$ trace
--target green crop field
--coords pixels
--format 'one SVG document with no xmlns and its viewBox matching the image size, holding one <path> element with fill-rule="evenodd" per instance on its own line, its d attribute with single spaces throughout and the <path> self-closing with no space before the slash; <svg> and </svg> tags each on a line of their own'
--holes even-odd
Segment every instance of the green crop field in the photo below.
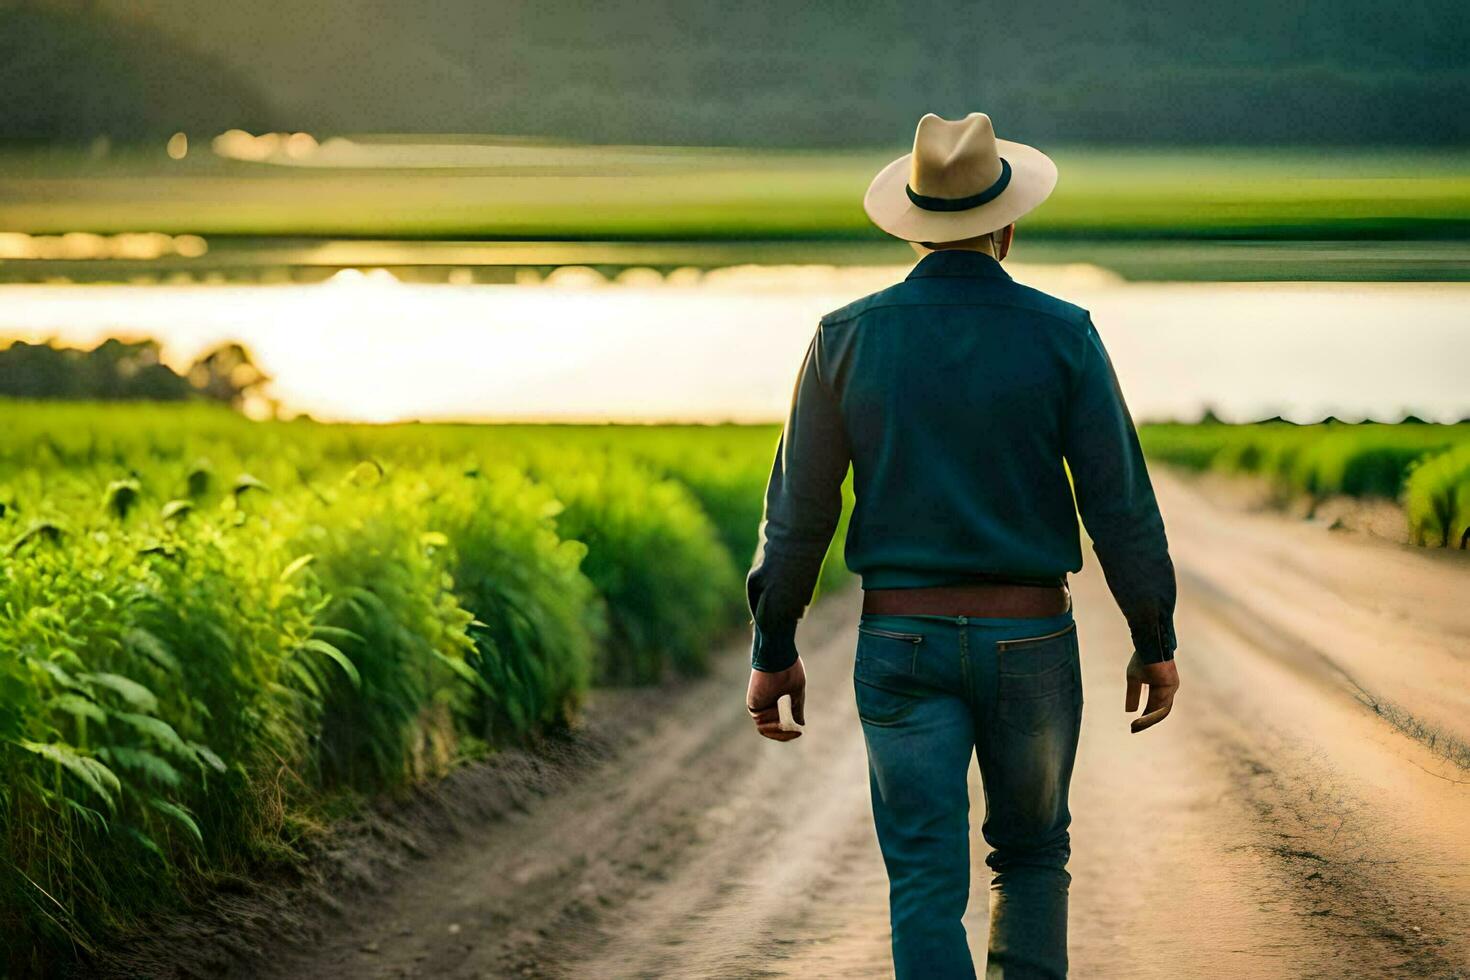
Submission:
<svg viewBox="0 0 1470 980">
<path fill-rule="evenodd" d="M 0 464 L 0 884 L 0 930 L 13 971 L 80 949 L 212 880 L 293 859 L 322 817 L 362 794 L 398 787 L 569 721 L 592 684 L 640 682 L 702 670 L 709 647 L 745 621 L 741 575 L 754 548 L 761 494 L 777 434 L 772 427 L 624 427 L 328 426 L 305 422 L 257 423 L 204 407 L 8 404 Z M 836 559 L 828 564 L 827 585 L 844 574 Z"/>
<path fill-rule="evenodd" d="M 220 158 L 203 141 L 182 160 L 169 160 L 162 146 L 117 149 L 101 160 L 67 148 L 0 154 L 0 230 L 23 233 L 158 231 L 171 234 L 496 239 L 880 239 L 860 208 L 867 182 L 895 152 L 771 152 L 651 147 L 590 147 L 380 138 L 328 141 L 296 159 L 279 147 L 259 161 Z M 1026 221 L 1027 234 L 1045 238 L 1367 239 L 1464 238 L 1470 217 L 1470 153 L 1426 150 L 1063 149 L 1054 152 L 1062 177 L 1053 198 Z"/>
<path fill-rule="evenodd" d="M 1412 540 L 1420 545 L 1470 547 L 1470 425 L 1328 423 L 1296 426 L 1289 423 L 1169 425 L 1145 425 L 1139 435 L 1150 457 L 1190 469 L 1253 474 L 1268 479 L 1283 495 L 1305 494 L 1316 500 L 1337 494 L 1402 500 Z"/>
</svg>

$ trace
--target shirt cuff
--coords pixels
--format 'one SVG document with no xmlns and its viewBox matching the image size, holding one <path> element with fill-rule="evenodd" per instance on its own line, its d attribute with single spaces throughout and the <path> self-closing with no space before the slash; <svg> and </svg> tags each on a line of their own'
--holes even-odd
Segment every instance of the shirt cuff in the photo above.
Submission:
<svg viewBox="0 0 1470 980">
<path fill-rule="evenodd" d="M 1134 649 L 1142 663 L 1156 663 L 1174 660 L 1176 641 L 1171 618 L 1164 618 L 1151 625 L 1131 631 Z"/>
<path fill-rule="evenodd" d="M 795 643 L 796 624 L 792 623 L 789 627 L 784 627 L 773 630 L 762 630 L 759 626 L 755 627 L 752 648 L 752 665 L 755 670 L 766 672 L 779 672 L 789 668 L 799 659 Z"/>
</svg>

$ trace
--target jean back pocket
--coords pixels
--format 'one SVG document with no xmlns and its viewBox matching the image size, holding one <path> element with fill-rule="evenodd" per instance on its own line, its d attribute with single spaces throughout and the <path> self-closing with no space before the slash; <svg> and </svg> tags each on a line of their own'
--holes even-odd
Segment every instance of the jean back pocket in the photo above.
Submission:
<svg viewBox="0 0 1470 980">
<path fill-rule="evenodd" d="M 998 674 L 997 704 L 1000 720 L 1011 729 L 1027 735 L 1040 735 L 1056 720 L 1068 717 L 1080 707 L 1081 691 L 1079 651 L 1074 623 L 1052 633 L 997 642 Z"/>
<path fill-rule="evenodd" d="M 915 678 L 917 658 L 924 639 L 921 634 L 895 631 L 860 624 L 858 644 L 854 668 L 854 684 L 859 717 L 866 725 L 891 726 L 902 722 L 912 711 L 918 700 L 919 693 Z"/>
</svg>

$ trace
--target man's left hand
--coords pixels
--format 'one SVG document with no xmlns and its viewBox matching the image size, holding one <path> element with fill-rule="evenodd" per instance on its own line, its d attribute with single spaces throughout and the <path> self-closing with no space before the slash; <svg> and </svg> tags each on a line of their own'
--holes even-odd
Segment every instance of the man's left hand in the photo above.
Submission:
<svg viewBox="0 0 1470 980">
<path fill-rule="evenodd" d="M 785 742 L 800 737 L 801 732 L 783 731 L 780 727 L 777 704 L 781 696 L 789 694 L 792 700 L 792 712 L 796 724 L 805 724 L 804 712 L 805 676 L 803 664 L 799 656 L 795 663 L 785 671 L 771 672 L 752 670 L 746 698 L 747 708 L 760 734 L 769 739 Z"/>
<path fill-rule="evenodd" d="M 1142 688 L 1148 686 L 1148 695 L 1143 714 L 1131 721 L 1131 732 L 1135 734 L 1147 730 L 1165 719 L 1170 713 L 1180 684 L 1176 665 L 1173 660 L 1155 663 L 1143 663 L 1135 649 L 1126 671 L 1125 711 L 1131 714 L 1138 709 Z"/>
</svg>

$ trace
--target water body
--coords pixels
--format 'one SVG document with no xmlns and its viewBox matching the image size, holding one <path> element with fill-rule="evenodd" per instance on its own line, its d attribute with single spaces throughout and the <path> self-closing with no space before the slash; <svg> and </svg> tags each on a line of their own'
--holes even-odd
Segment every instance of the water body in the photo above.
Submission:
<svg viewBox="0 0 1470 980">
<path fill-rule="evenodd" d="M 178 367 L 226 339 L 244 342 L 275 381 L 273 392 L 286 410 L 336 420 L 461 419 L 695 421 L 772 421 L 783 417 L 799 361 L 821 314 L 903 277 L 906 266 L 749 266 L 714 271 L 629 269 L 614 284 L 587 269 L 562 268 L 545 280 L 509 285 L 450 285 L 401 282 L 388 272 L 345 271 L 322 283 L 269 285 L 0 285 L 0 336 L 88 345 L 108 336 L 159 338 L 168 361 Z M 1406 412 L 1445 422 L 1470 415 L 1470 283 L 1138 283 L 1087 265 L 1021 265 L 1010 269 L 1015 277 L 1088 307 L 1111 352 L 1137 419 L 1193 418 L 1208 404 L 1223 418 L 1248 419 L 1277 414 L 1304 421 L 1324 417 L 1396 419 Z"/>
</svg>

